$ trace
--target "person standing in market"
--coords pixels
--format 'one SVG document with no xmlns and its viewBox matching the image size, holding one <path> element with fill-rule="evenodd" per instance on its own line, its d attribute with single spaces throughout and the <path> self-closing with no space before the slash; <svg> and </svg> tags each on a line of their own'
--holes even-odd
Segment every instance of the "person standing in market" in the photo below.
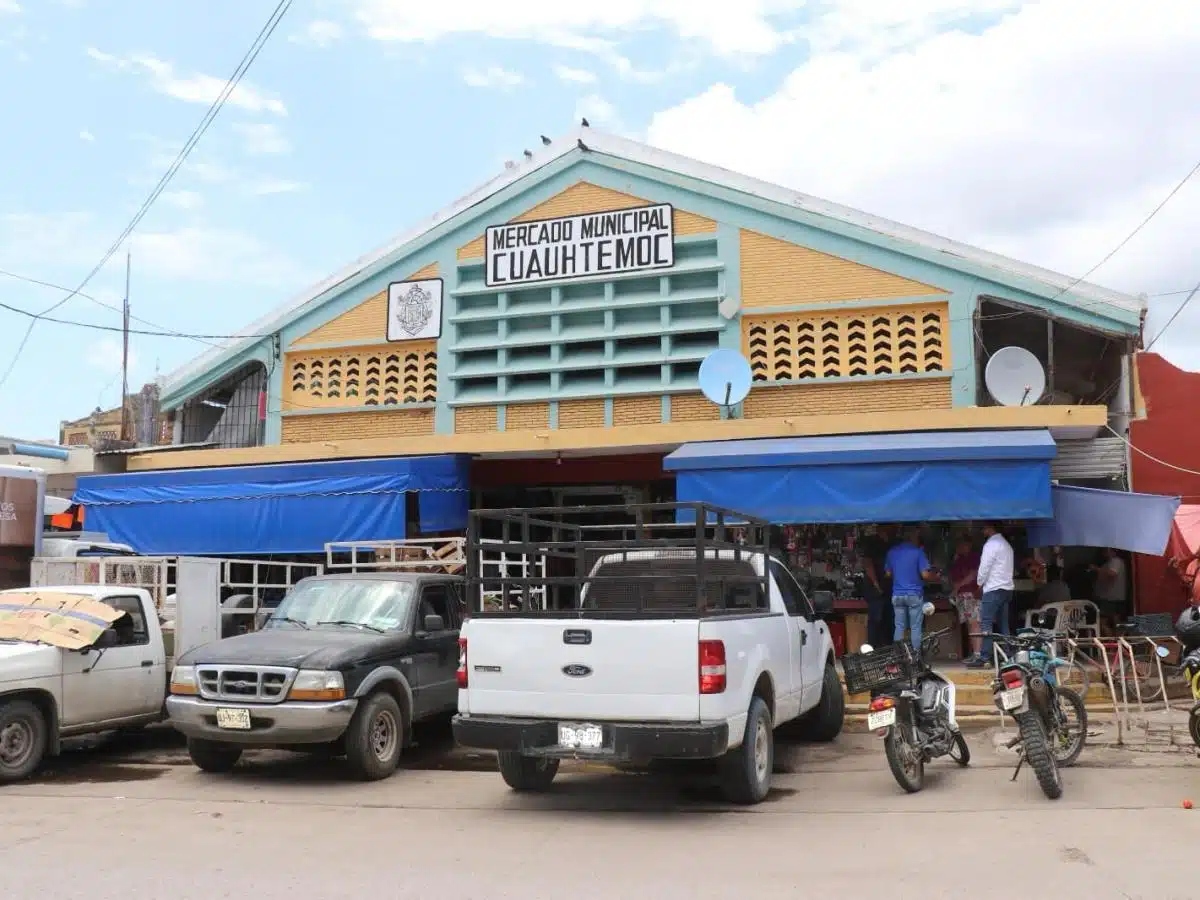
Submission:
<svg viewBox="0 0 1200 900">
<path fill-rule="evenodd" d="M 1103 561 L 1101 565 L 1093 568 L 1095 583 L 1093 594 L 1094 601 L 1099 609 L 1102 618 L 1112 631 L 1115 632 L 1115 623 L 1128 615 L 1127 602 L 1127 583 L 1125 562 L 1113 548 L 1104 548 L 1103 553 Z"/>
<path fill-rule="evenodd" d="M 894 627 L 890 580 L 886 571 L 886 558 L 891 545 L 889 528 L 880 525 L 875 534 L 866 536 L 858 543 L 858 550 L 865 578 L 864 591 L 867 604 L 867 640 L 876 649 L 892 644 Z"/>
<path fill-rule="evenodd" d="M 915 650 L 920 651 L 924 616 L 924 583 L 938 578 L 920 542 L 920 532 L 917 527 L 906 529 L 904 541 L 897 544 L 888 551 L 885 562 L 885 571 L 892 579 L 892 603 L 895 619 L 893 640 L 898 643 L 904 639 L 905 629 L 909 632 L 911 644 Z"/>
<path fill-rule="evenodd" d="M 965 535 L 958 540 L 955 556 L 950 567 L 949 573 L 952 595 L 958 611 L 960 624 L 966 626 L 969 644 L 971 651 L 964 662 L 970 664 L 981 658 L 980 616 L 981 592 L 976 580 L 981 556 L 975 549 L 969 536 Z"/>
<path fill-rule="evenodd" d="M 1003 635 L 1010 634 L 1010 616 L 1014 586 L 1014 551 L 997 526 L 990 523 L 983 528 L 986 540 L 982 550 L 976 580 L 981 592 L 980 632 L 984 635 L 981 642 L 980 657 L 967 664 L 972 668 L 981 668 L 991 665 L 993 654 L 993 639 L 989 636 L 993 631 Z"/>
</svg>

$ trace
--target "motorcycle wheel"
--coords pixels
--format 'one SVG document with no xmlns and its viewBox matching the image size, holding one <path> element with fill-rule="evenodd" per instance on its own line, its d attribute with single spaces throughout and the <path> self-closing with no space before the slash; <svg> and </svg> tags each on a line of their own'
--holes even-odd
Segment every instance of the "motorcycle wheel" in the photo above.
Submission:
<svg viewBox="0 0 1200 900">
<path fill-rule="evenodd" d="M 1039 785 L 1048 799 L 1058 799 L 1062 795 L 1063 787 L 1060 773 L 1047 739 L 1044 725 L 1039 715 L 1031 710 L 1017 717 L 1023 751 L 1027 761 L 1034 770 Z"/>
<path fill-rule="evenodd" d="M 892 726 L 884 739 L 884 750 L 892 773 L 898 784 L 908 793 L 916 793 L 922 789 L 924 776 L 924 761 L 919 751 L 909 740 L 900 726 Z"/>
<path fill-rule="evenodd" d="M 1087 735 L 1087 714 L 1084 702 L 1080 695 L 1072 689 L 1059 687 L 1057 691 L 1057 726 L 1050 738 L 1056 763 L 1061 767 L 1070 767 L 1076 762 L 1085 746 Z"/>
<path fill-rule="evenodd" d="M 970 750 L 961 732 L 956 732 L 953 737 L 952 745 L 948 755 L 962 767 L 967 767 L 970 762 Z"/>
<path fill-rule="evenodd" d="M 1189 718 L 1189 733 L 1195 745 L 1200 749 L 1200 704 L 1192 709 Z"/>
</svg>

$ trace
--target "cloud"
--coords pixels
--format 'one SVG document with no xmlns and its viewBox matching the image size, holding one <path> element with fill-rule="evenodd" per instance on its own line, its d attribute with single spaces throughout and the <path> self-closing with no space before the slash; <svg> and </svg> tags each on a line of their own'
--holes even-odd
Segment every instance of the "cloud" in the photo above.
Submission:
<svg viewBox="0 0 1200 900">
<path fill-rule="evenodd" d="M 650 28 L 665 29 L 684 41 L 699 43 L 720 56 L 761 55 L 774 52 L 792 39 L 782 23 L 806 5 L 802 0 L 743 0 L 734 4 L 724 0 L 608 0 L 598 3 L 565 3 L 558 0 L 513 0 L 500 4 L 485 0 L 460 0 L 452 4 L 414 3 L 409 0 L 357 0 L 356 16 L 370 38 L 383 41 L 422 43 L 462 34 L 485 35 L 492 38 L 534 41 L 563 48 L 601 50 L 613 38 L 625 37 Z M 927 5 L 931 0 L 919 0 L 920 5 Z"/>
<path fill-rule="evenodd" d="M 1151 14 L 1117 0 L 1035 0 L 975 3 L 936 0 L 887 5 L 867 0 L 829 0 L 801 34 L 814 52 L 763 99 L 748 100 L 729 84 L 718 83 L 653 117 L 644 135 L 650 143 L 1071 274 L 1082 275 L 1120 242 L 1195 164 L 1200 140 L 1200 87 L 1195 59 L 1195 36 L 1200 33 L 1200 4 L 1174 6 L 1171 16 Z M 1144 231 L 1089 279 L 1131 292 L 1177 290 L 1197 280 L 1194 256 L 1200 217 L 1199 176 Z M 1200 366 L 1200 345 L 1185 336 L 1200 332 L 1200 302 L 1176 322 L 1163 344 Z M 1172 306 L 1151 308 L 1150 324 L 1164 320 Z M 993 18 L 968 22 L 963 16 L 978 8 Z"/>
<path fill-rule="evenodd" d="M 491 66 L 483 70 L 475 69 L 466 69 L 463 73 L 464 82 L 470 87 L 505 90 L 509 90 L 521 85 L 525 80 L 521 74 L 507 70 L 497 66 Z"/>
<path fill-rule="evenodd" d="M 120 372 L 122 360 L 122 343 L 120 337 L 104 337 L 89 344 L 85 354 L 85 360 L 88 365 L 98 370 L 105 375 L 114 375 Z M 135 350 L 131 348 L 128 357 L 128 367 L 130 371 L 134 370 L 138 363 L 138 356 Z"/>
<path fill-rule="evenodd" d="M 262 196 L 303 191 L 307 189 L 307 185 L 303 183 L 284 179 L 266 179 L 250 185 L 249 191 L 256 196 Z"/>
<path fill-rule="evenodd" d="M 177 76 L 172 64 L 148 55 L 115 56 L 89 46 L 86 51 L 89 57 L 103 66 L 120 71 L 132 72 L 149 77 L 152 88 L 160 93 L 186 102 L 209 105 L 222 93 L 227 83 L 226 79 L 199 73 L 186 77 Z M 256 113 L 267 112 L 282 116 L 287 114 L 286 107 L 278 97 L 242 81 L 229 94 L 225 104 Z"/>
<path fill-rule="evenodd" d="M 300 44 L 314 45 L 323 48 L 341 39 L 344 33 L 341 25 L 336 22 L 327 20 L 315 20 L 308 23 L 300 33 L 290 36 L 289 41 Z"/>
<path fill-rule="evenodd" d="M 79 133 L 79 138 L 83 141 L 89 143 L 94 143 L 96 139 L 94 135 L 89 130 L 81 130 Z"/>
<path fill-rule="evenodd" d="M 567 83 L 592 84 L 598 80 L 596 74 L 590 71 L 558 65 L 554 67 L 554 73 L 559 80 Z"/>
<path fill-rule="evenodd" d="M 288 153 L 291 149 L 290 143 L 274 123 L 239 123 L 233 127 L 245 138 L 247 152 L 258 155 Z"/>
<path fill-rule="evenodd" d="M 576 104 L 574 117 L 576 121 L 586 118 L 590 126 L 618 132 L 622 130 L 620 118 L 616 109 L 609 101 L 597 94 L 591 94 L 580 99 Z"/>
<path fill-rule="evenodd" d="M 22 10 L 21 5 L 15 0 L 0 0 L 0 14 L 19 14 Z"/>
<path fill-rule="evenodd" d="M 159 200 L 178 209 L 187 210 L 194 210 L 200 208 L 203 204 L 203 197 L 199 192 L 184 190 L 177 191 L 165 191 L 159 196 Z"/>
</svg>

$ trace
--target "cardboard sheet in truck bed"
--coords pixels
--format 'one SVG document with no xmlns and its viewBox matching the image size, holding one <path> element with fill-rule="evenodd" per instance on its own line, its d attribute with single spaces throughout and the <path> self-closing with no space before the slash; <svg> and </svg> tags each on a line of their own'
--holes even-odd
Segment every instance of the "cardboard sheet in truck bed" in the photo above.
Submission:
<svg viewBox="0 0 1200 900">
<path fill-rule="evenodd" d="M 123 613 L 88 596 L 64 592 L 32 590 L 0 594 L 0 639 L 16 640 L 47 643 L 67 650 L 77 650 L 93 645 L 108 627 Z"/>
</svg>

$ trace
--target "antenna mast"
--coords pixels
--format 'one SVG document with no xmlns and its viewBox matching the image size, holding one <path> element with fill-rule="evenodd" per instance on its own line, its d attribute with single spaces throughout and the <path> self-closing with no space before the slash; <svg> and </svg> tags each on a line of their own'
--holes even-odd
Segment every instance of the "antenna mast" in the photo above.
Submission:
<svg viewBox="0 0 1200 900">
<path fill-rule="evenodd" d="M 129 440 L 128 417 L 128 366 L 130 311 L 129 301 L 131 264 L 131 253 L 127 248 L 125 289 L 123 305 L 121 391 L 120 440 L 125 441 Z"/>
</svg>

